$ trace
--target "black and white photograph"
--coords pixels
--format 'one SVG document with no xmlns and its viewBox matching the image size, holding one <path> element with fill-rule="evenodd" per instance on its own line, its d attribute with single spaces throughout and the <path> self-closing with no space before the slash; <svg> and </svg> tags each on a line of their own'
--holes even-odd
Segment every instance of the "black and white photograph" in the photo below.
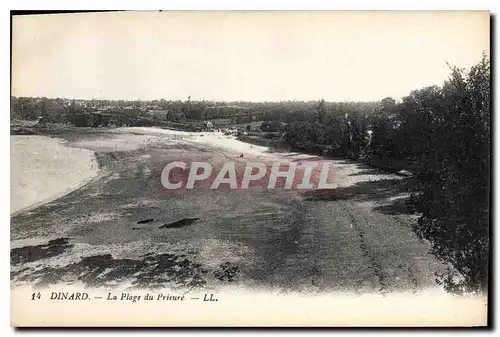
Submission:
<svg viewBox="0 0 500 337">
<path fill-rule="evenodd" d="M 99 326 L 368 327 L 487 327 L 491 264 L 491 128 L 490 27 L 492 20 L 489 11 L 105 11 L 62 13 L 11 13 L 10 171 L 10 265 L 11 325 L 16 327 L 71 326 Z"/>
</svg>

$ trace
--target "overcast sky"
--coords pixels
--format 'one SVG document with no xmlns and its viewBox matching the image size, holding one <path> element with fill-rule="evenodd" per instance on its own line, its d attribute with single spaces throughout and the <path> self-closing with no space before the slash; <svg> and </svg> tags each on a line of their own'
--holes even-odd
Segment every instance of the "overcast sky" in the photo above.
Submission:
<svg viewBox="0 0 500 337">
<path fill-rule="evenodd" d="M 379 100 L 387 96 L 398 99 L 414 89 L 443 82 L 449 73 L 447 63 L 467 68 L 479 61 L 483 52 L 489 53 L 489 14 L 484 12 L 163 12 L 131 12 L 127 13 L 104 13 L 22 16 L 13 18 L 12 57 L 12 94 L 16 96 L 35 96 L 98 99 L 186 99 L 190 94 L 193 100 L 293 100 L 364 101 Z"/>
</svg>

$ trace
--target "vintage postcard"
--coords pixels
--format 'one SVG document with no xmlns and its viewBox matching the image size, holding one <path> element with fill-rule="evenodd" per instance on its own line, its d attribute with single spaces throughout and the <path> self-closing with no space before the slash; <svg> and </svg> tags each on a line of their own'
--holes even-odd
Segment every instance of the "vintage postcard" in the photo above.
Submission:
<svg viewBox="0 0 500 337">
<path fill-rule="evenodd" d="M 11 50 L 10 167 L 11 171 L 10 240 L 11 325 L 17 327 L 120 326 L 167 327 L 218 326 L 257 327 L 386 327 L 487 326 L 490 259 L 490 174 L 491 164 L 490 13 L 485 11 L 142 11 L 13 15 Z"/>
</svg>

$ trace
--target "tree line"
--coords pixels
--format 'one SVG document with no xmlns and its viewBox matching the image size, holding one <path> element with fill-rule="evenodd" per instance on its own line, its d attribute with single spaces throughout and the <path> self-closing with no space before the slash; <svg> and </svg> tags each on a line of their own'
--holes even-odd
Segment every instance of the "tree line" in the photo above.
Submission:
<svg viewBox="0 0 500 337">
<path fill-rule="evenodd" d="M 138 100 L 134 101 L 116 100 L 90 100 L 40 97 L 11 97 L 11 107 L 10 112 L 11 120 L 36 120 L 41 118 L 49 123 L 70 123 L 79 126 L 94 126 L 93 120 L 86 116 L 99 111 L 114 115 L 116 120 L 130 120 L 137 116 L 146 117 L 148 111 L 165 111 L 165 120 L 168 112 L 175 116 L 182 116 L 181 121 L 186 119 L 197 120 L 216 118 L 223 118 L 227 109 L 240 107 L 249 114 L 254 114 L 258 120 L 271 121 L 279 121 L 286 123 L 297 121 L 308 121 L 316 112 L 316 102 L 312 101 L 250 102 L 243 101 L 225 102 L 220 101 L 164 100 Z M 324 102 L 325 109 L 346 113 L 354 113 L 366 116 L 374 113 L 377 109 L 378 102 Z M 210 116 L 204 112 L 207 108 L 220 107 L 220 109 L 210 109 Z"/>
</svg>

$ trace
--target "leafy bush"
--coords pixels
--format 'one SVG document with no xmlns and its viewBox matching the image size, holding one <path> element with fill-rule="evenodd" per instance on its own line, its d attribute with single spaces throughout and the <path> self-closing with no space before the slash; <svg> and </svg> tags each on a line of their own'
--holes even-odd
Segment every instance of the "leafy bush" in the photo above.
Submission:
<svg viewBox="0 0 500 337">
<path fill-rule="evenodd" d="M 447 290 L 454 292 L 478 292 L 486 290 L 488 283 L 489 241 L 490 128 L 490 67 L 488 58 L 485 58 L 468 72 L 454 67 L 449 78 L 442 87 L 433 86 L 413 91 L 398 104 L 394 105 L 387 100 L 380 113 L 372 118 L 373 135 L 370 147 L 374 154 L 415 163 L 411 168 L 415 174 L 416 186 L 413 191 L 417 210 L 422 214 L 414 228 L 417 235 L 432 243 L 432 253 L 441 260 L 453 266 L 448 272 L 438 276 L 438 282 L 444 285 Z"/>
<path fill-rule="evenodd" d="M 321 152 L 326 147 L 330 148 L 330 153 L 339 156 L 350 158 L 357 158 L 366 152 L 367 140 L 367 119 L 356 116 L 346 116 L 340 117 L 330 113 L 322 112 L 320 115 L 312 116 L 311 121 L 289 123 L 285 129 L 285 135 L 284 139 L 292 149 L 299 149 L 314 152 Z"/>
<path fill-rule="evenodd" d="M 297 149 L 311 151 L 315 151 L 317 147 L 321 142 L 324 137 L 324 130 L 315 123 L 307 122 L 297 122 L 288 124 L 285 130 L 285 134 L 284 139 L 293 149 Z"/>
<path fill-rule="evenodd" d="M 430 241 L 432 245 L 432 251 L 438 258 L 453 265 L 454 270 L 439 277 L 439 281 L 450 291 L 457 292 L 486 291 L 488 283 L 489 238 L 490 133 L 490 62 L 485 58 L 467 73 L 454 67 L 448 81 L 444 84 L 443 88 L 416 92 L 404 102 L 413 108 L 411 120 L 419 119 L 415 124 L 413 139 L 409 137 L 408 152 L 421 161 L 420 169 L 416 176 L 419 189 L 417 209 L 423 213 L 414 229 L 419 236 Z"/>
<path fill-rule="evenodd" d="M 281 131 L 282 127 L 282 123 L 277 121 L 265 121 L 260 125 L 260 129 L 261 131 L 270 132 L 276 132 Z"/>
</svg>

